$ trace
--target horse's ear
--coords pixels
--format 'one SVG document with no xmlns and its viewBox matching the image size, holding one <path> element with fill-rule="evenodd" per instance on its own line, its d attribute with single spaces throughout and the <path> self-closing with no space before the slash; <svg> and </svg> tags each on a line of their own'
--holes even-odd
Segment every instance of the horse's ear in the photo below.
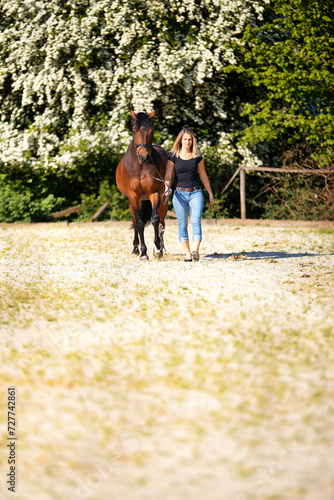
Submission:
<svg viewBox="0 0 334 500">
<path fill-rule="evenodd" d="M 130 114 L 134 121 L 138 120 L 137 119 L 137 116 L 131 108 L 130 113 Z"/>
<path fill-rule="evenodd" d="M 153 119 L 154 115 L 155 117 L 155 110 L 153 111 L 149 114 L 149 118 L 150 120 Z"/>
</svg>

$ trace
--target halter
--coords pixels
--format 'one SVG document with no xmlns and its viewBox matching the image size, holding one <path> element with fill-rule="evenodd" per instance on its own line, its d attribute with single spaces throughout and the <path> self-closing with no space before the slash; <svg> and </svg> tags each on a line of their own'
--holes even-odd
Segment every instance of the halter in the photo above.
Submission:
<svg viewBox="0 0 334 500">
<path fill-rule="evenodd" d="M 151 158 L 152 151 L 153 149 L 151 144 L 136 144 L 134 135 L 134 131 L 133 133 L 133 139 L 135 151 L 137 156 L 140 163 L 141 164 L 145 163 L 146 160 Z M 148 153 L 147 157 L 148 158 L 143 161 L 143 157 L 140 154 L 141 149 L 143 149 L 143 148 L 147 149 Z M 138 149 L 139 147 L 139 151 Z"/>
</svg>

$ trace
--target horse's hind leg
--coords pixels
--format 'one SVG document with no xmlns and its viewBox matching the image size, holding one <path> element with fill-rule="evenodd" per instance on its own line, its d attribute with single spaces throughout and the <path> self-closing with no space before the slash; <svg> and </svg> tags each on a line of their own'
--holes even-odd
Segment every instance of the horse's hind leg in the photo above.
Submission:
<svg viewBox="0 0 334 500">
<path fill-rule="evenodd" d="M 149 197 L 152 204 L 152 215 L 151 220 L 154 230 L 154 244 L 153 253 L 154 257 L 159 258 L 163 255 L 161 244 L 159 226 L 160 219 L 159 212 L 159 206 L 160 198 L 159 193 L 155 193 Z"/>
<path fill-rule="evenodd" d="M 133 249 L 132 254 L 137 255 L 139 255 L 140 251 L 139 250 L 139 238 L 137 229 L 134 226 L 134 232 Z M 135 225 L 135 220 L 134 223 Z"/>
<path fill-rule="evenodd" d="M 168 203 L 165 205 L 161 203 L 159 207 L 159 215 L 160 219 L 159 226 L 160 246 L 161 249 L 163 253 L 163 255 L 167 255 L 167 252 L 164 243 L 165 222 L 165 218 L 167 214 L 168 208 Z"/>
</svg>

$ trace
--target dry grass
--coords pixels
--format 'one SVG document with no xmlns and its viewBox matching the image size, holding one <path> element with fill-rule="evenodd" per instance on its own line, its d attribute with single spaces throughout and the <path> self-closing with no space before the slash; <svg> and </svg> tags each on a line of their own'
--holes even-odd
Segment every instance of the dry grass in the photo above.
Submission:
<svg viewBox="0 0 334 500">
<path fill-rule="evenodd" d="M 1 384 L 4 395 L 8 385 L 16 385 L 18 393 L 19 479 L 16 500 L 82 499 L 101 500 L 275 500 L 331 500 L 333 495 L 333 472 L 330 459 L 333 434 L 333 363 L 334 233 L 330 230 L 205 226 L 200 263 L 184 263 L 174 224 L 166 228 L 166 244 L 169 255 L 160 261 L 141 263 L 130 255 L 132 235 L 127 227 L 116 225 L 63 226 L 55 225 L 0 227 L 1 243 Z M 3 426 L 1 441 L 2 498 L 12 498 L 3 479 L 8 471 L 6 444 L 7 432 Z M 152 248 L 152 228 L 147 229 L 147 240 Z M 1 399 L 1 413 L 5 419 L 5 398 Z"/>
</svg>

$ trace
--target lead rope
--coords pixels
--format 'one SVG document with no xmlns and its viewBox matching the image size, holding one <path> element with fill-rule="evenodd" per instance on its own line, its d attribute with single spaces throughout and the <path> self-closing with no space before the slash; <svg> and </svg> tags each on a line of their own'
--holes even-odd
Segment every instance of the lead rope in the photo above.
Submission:
<svg viewBox="0 0 334 500">
<path fill-rule="evenodd" d="M 153 179 L 164 183 L 165 187 L 167 187 L 169 190 L 170 188 L 166 182 L 162 177 L 156 167 L 155 165 L 155 167 L 156 171 L 160 178 L 160 179 L 154 176 L 153 175 L 146 167 L 145 169 L 146 171 Z M 164 193 L 163 194 L 161 197 L 161 200 L 164 205 L 166 205 L 168 201 L 170 195 L 169 191 L 168 194 Z"/>
</svg>

